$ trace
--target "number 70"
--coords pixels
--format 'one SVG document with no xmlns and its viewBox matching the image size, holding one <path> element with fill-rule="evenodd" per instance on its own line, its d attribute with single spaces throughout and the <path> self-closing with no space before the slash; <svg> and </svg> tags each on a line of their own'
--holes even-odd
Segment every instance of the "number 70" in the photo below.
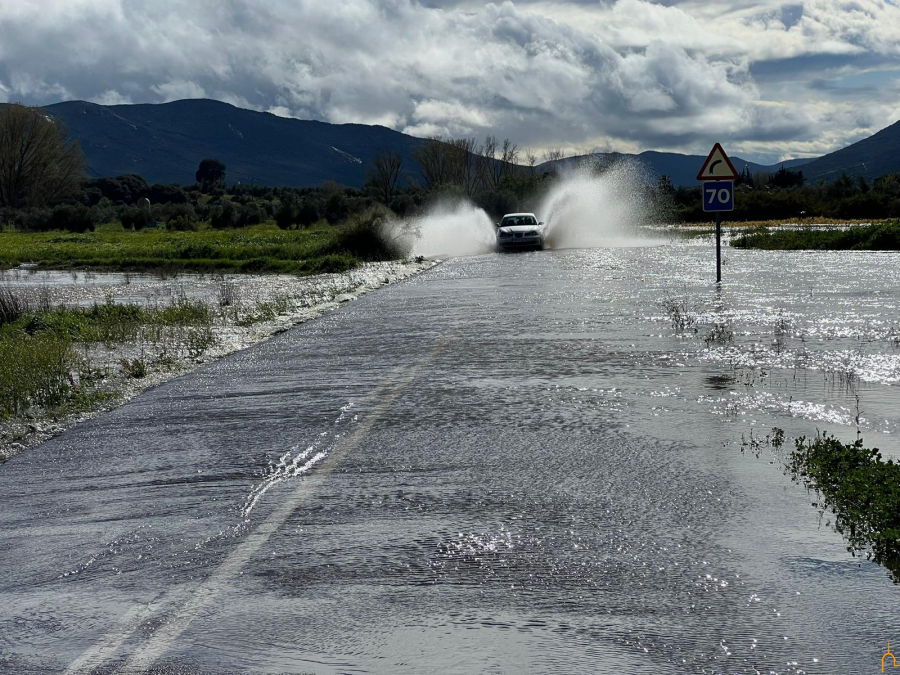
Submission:
<svg viewBox="0 0 900 675">
<path fill-rule="evenodd" d="M 730 192 L 727 188 L 718 189 L 712 188 L 706 190 L 708 197 L 708 203 L 711 204 L 716 200 L 720 203 L 727 203 L 730 199 Z"/>
</svg>

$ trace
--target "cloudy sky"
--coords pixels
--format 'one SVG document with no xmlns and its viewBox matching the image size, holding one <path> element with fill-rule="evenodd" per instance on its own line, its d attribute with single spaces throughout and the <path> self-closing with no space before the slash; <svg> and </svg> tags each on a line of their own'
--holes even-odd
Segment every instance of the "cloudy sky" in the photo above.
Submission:
<svg viewBox="0 0 900 675">
<path fill-rule="evenodd" d="M 821 154 L 853 142 L 900 119 L 900 0 L 534 0 L 491 4 L 446 0 L 6 0 L 0 3 L 0 100 L 40 104 L 79 98 L 101 103 L 163 102 L 184 98 L 208 97 L 280 115 L 340 122 L 380 124 L 416 135 L 509 136 L 522 147 L 635 151 L 651 149 L 704 153 L 717 139 L 735 154 L 762 161 Z"/>
</svg>

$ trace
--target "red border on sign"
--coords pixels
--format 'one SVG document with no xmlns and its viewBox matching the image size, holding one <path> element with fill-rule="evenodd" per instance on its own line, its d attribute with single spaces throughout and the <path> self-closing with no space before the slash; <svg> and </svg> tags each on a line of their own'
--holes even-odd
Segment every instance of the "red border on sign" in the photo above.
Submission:
<svg viewBox="0 0 900 675">
<path fill-rule="evenodd" d="M 699 172 L 696 179 L 699 181 L 718 180 L 737 180 L 739 175 L 733 164 L 727 154 L 722 147 L 720 143 L 716 142 L 714 146 Z M 720 151 L 732 173 L 732 176 L 703 176 L 717 150 Z"/>
</svg>

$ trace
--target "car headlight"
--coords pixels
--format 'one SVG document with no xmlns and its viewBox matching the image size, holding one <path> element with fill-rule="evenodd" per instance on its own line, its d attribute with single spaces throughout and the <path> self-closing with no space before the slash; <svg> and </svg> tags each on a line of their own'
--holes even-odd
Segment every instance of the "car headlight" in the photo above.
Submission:
<svg viewBox="0 0 900 675">
<path fill-rule="evenodd" d="M 536 231 L 528 231 L 526 234 L 526 236 L 537 236 L 539 233 Z"/>
<path fill-rule="evenodd" d="M 509 237 L 513 236 L 511 232 L 501 230 L 498 236 L 502 238 Z"/>
</svg>

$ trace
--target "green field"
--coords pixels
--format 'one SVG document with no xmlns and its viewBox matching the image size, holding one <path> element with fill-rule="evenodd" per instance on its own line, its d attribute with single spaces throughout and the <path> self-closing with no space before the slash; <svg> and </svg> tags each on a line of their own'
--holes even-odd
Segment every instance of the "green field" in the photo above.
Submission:
<svg viewBox="0 0 900 675">
<path fill-rule="evenodd" d="M 272 223 L 225 230 L 205 229 L 183 232 L 152 228 L 139 231 L 125 231 L 118 223 L 99 226 L 96 231 L 79 234 L 58 231 L 33 233 L 10 231 L 0 232 L 0 266 L 7 268 L 30 262 L 46 269 L 80 269 L 148 271 L 161 269 L 190 271 L 265 272 L 304 274 L 346 271 L 367 260 L 387 259 L 391 255 L 373 242 L 371 223 L 359 222 L 336 227 L 323 223 L 297 230 L 281 230 Z"/>
<path fill-rule="evenodd" d="M 900 250 L 900 221 L 892 221 L 868 225 L 853 226 L 843 229 L 817 228 L 777 229 L 763 229 L 746 233 L 732 239 L 731 246 L 738 248 L 751 248 L 767 250 L 845 250 L 896 251 Z"/>
</svg>

